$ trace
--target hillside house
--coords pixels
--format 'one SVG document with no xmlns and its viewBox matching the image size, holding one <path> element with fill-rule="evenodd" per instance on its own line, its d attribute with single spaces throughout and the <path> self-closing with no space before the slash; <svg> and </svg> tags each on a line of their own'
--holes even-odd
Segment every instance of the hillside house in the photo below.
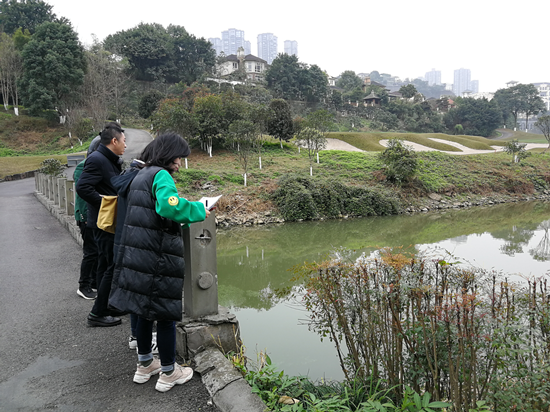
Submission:
<svg viewBox="0 0 550 412">
<path fill-rule="evenodd" d="M 244 50 L 242 47 L 238 49 L 237 55 L 233 54 L 225 57 L 225 61 L 217 66 L 217 69 L 223 78 L 239 70 L 244 71 L 247 80 L 254 82 L 263 80 L 265 72 L 269 66 L 265 60 L 251 54 L 244 55 Z"/>
</svg>

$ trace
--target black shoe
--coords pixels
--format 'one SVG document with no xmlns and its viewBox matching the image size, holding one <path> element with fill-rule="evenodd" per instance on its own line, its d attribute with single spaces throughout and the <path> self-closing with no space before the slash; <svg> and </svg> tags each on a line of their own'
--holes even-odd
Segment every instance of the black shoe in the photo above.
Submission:
<svg viewBox="0 0 550 412">
<path fill-rule="evenodd" d="M 83 298 L 88 300 L 92 300 L 96 299 L 97 295 L 97 293 L 93 291 L 91 287 L 87 286 L 85 287 L 81 287 L 77 290 L 77 294 Z"/>
<path fill-rule="evenodd" d="M 97 316 L 90 313 L 87 318 L 87 322 L 88 326 L 93 327 L 107 327 L 119 325 L 121 324 L 121 319 L 116 317 L 108 316 Z"/>
<path fill-rule="evenodd" d="M 123 316 L 128 314 L 127 312 L 121 311 L 117 309 L 110 307 L 108 309 L 110 315 L 114 317 L 118 317 Z"/>
</svg>

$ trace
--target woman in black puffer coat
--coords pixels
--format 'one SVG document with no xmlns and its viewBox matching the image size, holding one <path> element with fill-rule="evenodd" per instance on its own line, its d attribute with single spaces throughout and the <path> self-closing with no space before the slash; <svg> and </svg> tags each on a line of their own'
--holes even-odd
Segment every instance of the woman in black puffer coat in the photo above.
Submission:
<svg viewBox="0 0 550 412">
<path fill-rule="evenodd" d="M 190 151 L 186 141 L 176 133 L 166 133 L 156 138 L 151 157 L 144 168 L 137 173 L 130 186 L 127 199 L 127 206 L 121 240 L 118 250 L 113 284 L 114 288 L 109 300 L 109 305 L 121 311 L 132 313 L 138 316 L 137 330 L 138 356 L 139 363 L 133 380 L 137 383 L 145 383 L 155 374 L 161 373 L 156 385 L 157 390 L 164 392 L 191 379 L 193 372 L 190 368 L 184 368 L 175 363 L 175 349 L 176 339 L 175 322 L 182 319 L 182 296 L 184 272 L 183 243 L 181 235 L 181 225 L 201 221 L 208 217 L 209 213 L 201 202 L 190 202 L 179 196 L 171 174 L 178 171 L 181 166 L 181 160 L 189 155 Z M 153 357 L 151 346 L 153 322 L 157 320 L 157 342 L 160 360 Z"/>
</svg>

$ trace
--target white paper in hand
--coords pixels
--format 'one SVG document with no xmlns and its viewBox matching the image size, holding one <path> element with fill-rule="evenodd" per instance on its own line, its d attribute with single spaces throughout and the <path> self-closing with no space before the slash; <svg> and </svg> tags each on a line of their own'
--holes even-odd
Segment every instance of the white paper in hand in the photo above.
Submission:
<svg viewBox="0 0 550 412">
<path fill-rule="evenodd" d="M 205 205 L 206 209 L 210 211 L 211 210 L 214 208 L 217 202 L 222 196 L 223 195 L 220 195 L 216 197 L 204 197 L 199 200 L 199 202 L 203 203 Z"/>
</svg>

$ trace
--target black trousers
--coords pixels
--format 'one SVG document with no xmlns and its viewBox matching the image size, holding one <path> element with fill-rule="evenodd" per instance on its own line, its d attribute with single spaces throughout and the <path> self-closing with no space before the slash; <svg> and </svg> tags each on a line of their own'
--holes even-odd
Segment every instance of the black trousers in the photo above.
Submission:
<svg viewBox="0 0 550 412">
<path fill-rule="evenodd" d="M 92 229 L 97 246 L 98 252 L 97 281 L 97 297 L 91 311 L 94 315 L 101 316 L 106 316 L 110 314 L 108 307 L 108 302 L 111 286 L 113 276 L 114 264 L 113 250 L 114 244 L 114 234 L 112 234 L 96 228 L 97 229 Z"/>
<path fill-rule="evenodd" d="M 85 222 L 77 222 L 83 239 L 83 256 L 80 269 L 79 288 L 84 289 L 90 287 L 97 288 L 96 278 L 98 255 L 98 251 L 94 236 L 93 229 L 87 228 Z"/>
</svg>

